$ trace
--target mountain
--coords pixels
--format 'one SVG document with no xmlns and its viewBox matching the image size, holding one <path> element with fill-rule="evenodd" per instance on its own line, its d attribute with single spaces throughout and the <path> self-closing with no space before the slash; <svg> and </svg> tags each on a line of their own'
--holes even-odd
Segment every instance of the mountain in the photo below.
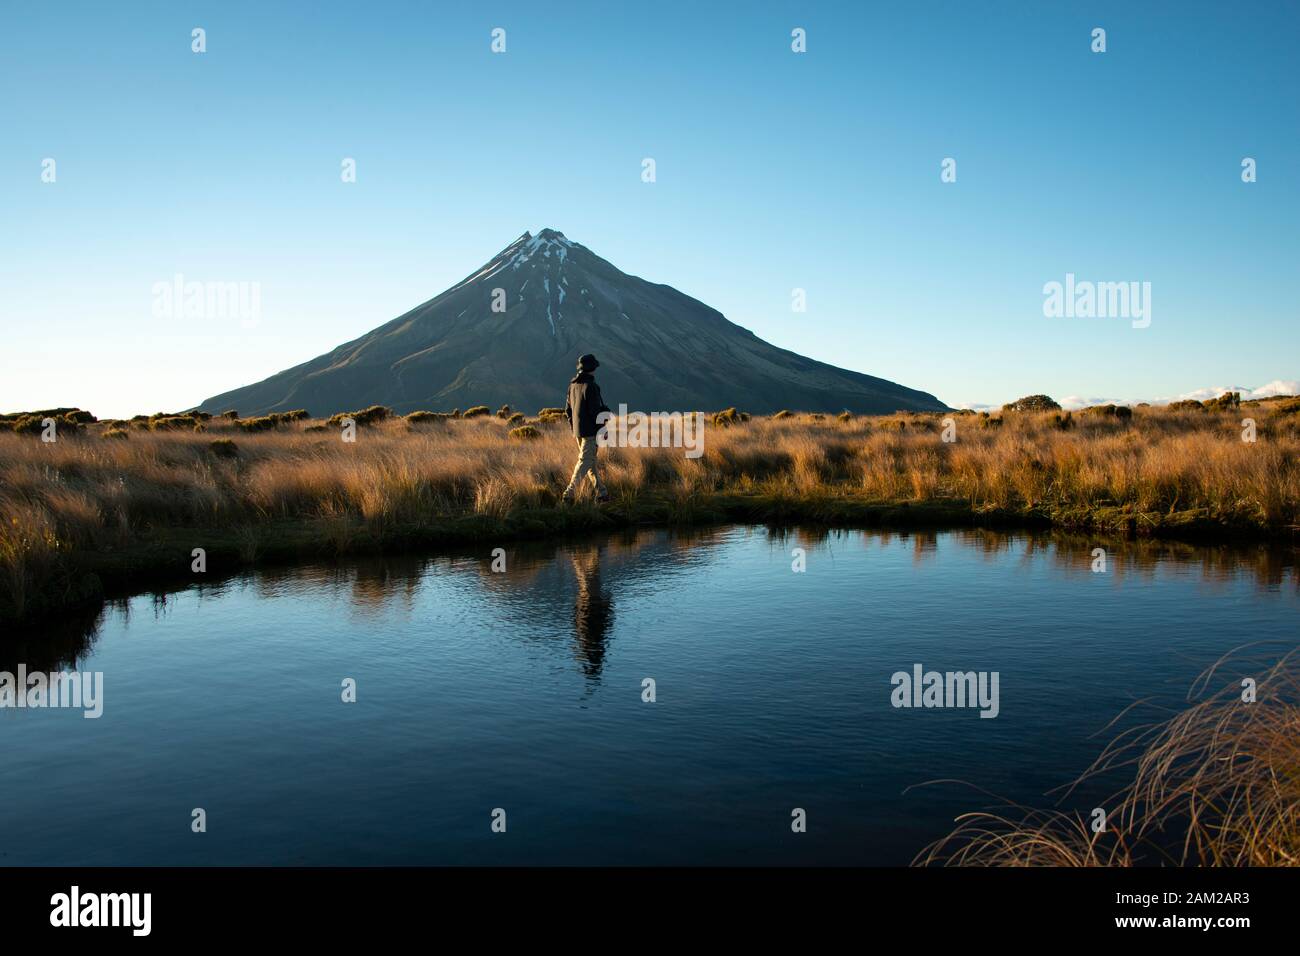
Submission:
<svg viewBox="0 0 1300 956">
<path fill-rule="evenodd" d="M 643 411 L 709 411 L 733 406 L 752 413 L 769 413 L 785 408 L 804 411 L 873 413 L 946 408 L 934 396 L 857 372 L 841 369 L 774 346 L 727 320 L 720 312 L 670 287 L 630 276 L 556 230 L 544 229 L 536 235 L 523 234 L 465 280 L 405 314 L 328 353 L 266 379 L 204 400 L 198 410 L 216 413 L 235 407 L 245 417 L 305 407 L 317 417 L 382 403 L 400 413 L 505 404 L 531 414 L 541 407 L 561 406 L 578 355 L 592 351 L 601 362 L 597 377 L 608 404 Z M 493 311 L 494 300 L 504 303 L 504 311 Z"/>
</svg>

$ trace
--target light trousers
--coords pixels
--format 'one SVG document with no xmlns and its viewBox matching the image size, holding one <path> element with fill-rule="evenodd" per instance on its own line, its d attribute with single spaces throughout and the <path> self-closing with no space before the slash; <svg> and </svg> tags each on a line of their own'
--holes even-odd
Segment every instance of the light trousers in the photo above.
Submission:
<svg viewBox="0 0 1300 956">
<path fill-rule="evenodd" d="M 578 488 L 589 475 L 592 480 L 597 497 L 603 497 L 608 493 L 599 472 L 597 461 L 598 444 L 596 437 L 578 438 L 579 457 L 573 471 L 571 479 L 564 493 L 565 500 L 573 500 Z"/>
</svg>

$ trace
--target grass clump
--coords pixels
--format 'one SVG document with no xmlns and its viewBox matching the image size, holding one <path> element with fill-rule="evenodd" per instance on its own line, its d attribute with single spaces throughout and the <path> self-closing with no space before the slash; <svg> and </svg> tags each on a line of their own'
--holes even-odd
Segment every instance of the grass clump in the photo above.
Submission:
<svg viewBox="0 0 1300 956">
<path fill-rule="evenodd" d="M 1225 658 L 1200 677 L 1189 696 L 1189 707 L 1169 718 L 1123 731 L 1068 791 L 1101 776 L 1127 778 L 1119 791 L 1097 804 L 1109 808 L 1105 830 L 1096 834 L 1082 813 L 1009 806 L 1003 810 L 973 812 L 959 817 L 956 830 L 925 849 L 914 862 L 919 865 L 1129 867 L 1154 864 L 1203 867 L 1300 866 L 1300 651 L 1293 651 L 1271 666 Z M 1242 675 L 1258 675 L 1253 702 L 1244 700 Z M 1208 687 L 1229 666 L 1233 672 L 1216 693 L 1205 694 Z"/>
<path fill-rule="evenodd" d="M 232 440 L 228 438 L 221 438 L 209 442 L 208 449 L 211 454 L 218 458 L 231 459 L 238 457 L 238 449 L 236 443 Z"/>
<path fill-rule="evenodd" d="M 410 413 L 404 416 L 404 420 L 411 425 L 421 425 L 437 423 L 448 420 L 452 417 L 450 413 L 445 413 L 422 410 L 418 410 Z"/>
<path fill-rule="evenodd" d="M 339 427 L 343 425 L 345 419 L 352 419 L 359 426 L 370 426 L 391 418 L 393 414 L 390 408 L 380 405 L 374 405 L 365 409 L 349 412 L 333 414 L 325 423 L 331 427 Z"/>
<path fill-rule="evenodd" d="M 274 416 L 262 416 L 255 418 L 238 420 L 233 424 L 241 431 L 248 433 L 254 433 L 275 430 L 281 422 Z"/>
<path fill-rule="evenodd" d="M 1133 409 L 1128 406 L 1109 403 L 1104 405 L 1091 406 L 1082 410 L 1083 414 L 1100 416 L 1124 420 L 1131 420 L 1133 416 Z"/>
</svg>

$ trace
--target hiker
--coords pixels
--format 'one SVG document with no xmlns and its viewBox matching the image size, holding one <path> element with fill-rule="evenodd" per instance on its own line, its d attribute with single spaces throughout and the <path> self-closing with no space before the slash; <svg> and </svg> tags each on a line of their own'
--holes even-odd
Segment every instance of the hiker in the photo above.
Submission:
<svg viewBox="0 0 1300 956">
<path fill-rule="evenodd" d="M 597 434 L 601 430 L 596 417 L 602 412 L 610 412 L 603 401 L 599 386 L 595 383 L 592 372 L 600 365 L 593 354 L 585 354 L 578 359 L 577 373 L 569 383 L 566 404 L 566 412 L 579 447 L 579 456 L 570 481 L 563 495 L 564 504 L 572 503 L 579 485 L 589 475 L 595 488 L 596 502 L 603 503 L 610 499 L 597 467 Z"/>
</svg>

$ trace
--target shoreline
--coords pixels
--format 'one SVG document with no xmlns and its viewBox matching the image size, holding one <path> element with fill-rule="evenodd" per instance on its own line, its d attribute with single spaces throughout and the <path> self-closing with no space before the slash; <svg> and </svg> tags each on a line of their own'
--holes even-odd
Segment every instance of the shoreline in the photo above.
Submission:
<svg viewBox="0 0 1300 956">
<path fill-rule="evenodd" d="M 981 528 L 1007 532 L 1094 535 L 1098 541 L 1165 541 L 1195 546 L 1296 545 L 1298 528 L 1233 525 L 1211 519 L 1201 508 L 1169 513 L 1139 513 L 1130 508 L 975 508 L 962 500 L 868 501 L 841 495 L 795 499 L 759 494 L 718 493 L 686 500 L 642 494 L 633 503 L 521 509 L 503 518 L 474 513 L 401 523 L 368 522 L 349 518 L 291 518 L 213 528 L 171 526 L 149 529 L 148 536 L 116 548 L 67 552 L 45 587 L 27 596 L 22 614 L 0 608 L 0 622 L 28 629 L 49 622 L 53 616 L 107 600 L 139 594 L 154 588 L 178 588 L 194 582 L 200 573 L 206 581 L 218 581 L 258 568 L 392 555 L 464 553 L 466 546 L 559 540 L 629 529 L 700 529 L 730 525 L 821 527 L 830 530 L 887 530 L 900 533 Z M 204 548 L 207 571 L 192 571 L 192 550 Z"/>
</svg>

